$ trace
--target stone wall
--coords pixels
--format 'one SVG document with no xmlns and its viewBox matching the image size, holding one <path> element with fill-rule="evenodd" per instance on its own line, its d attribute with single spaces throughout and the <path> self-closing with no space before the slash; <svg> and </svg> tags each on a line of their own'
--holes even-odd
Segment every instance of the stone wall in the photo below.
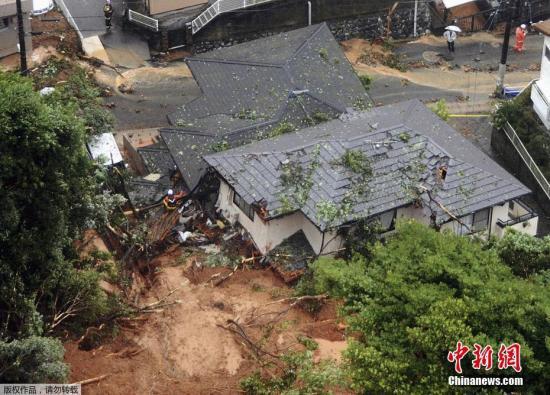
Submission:
<svg viewBox="0 0 550 395">
<path fill-rule="evenodd" d="M 303 0 L 282 0 L 284 1 L 269 4 L 242 12 L 221 15 L 193 37 L 193 43 L 194 51 L 198 53 L 222 46 L 228 46 L 241 42 L 274 34 L 280 32 L 307 26 L 308 20 L 308 2 Z M 384 31 L 389 10 L 395 2 L 394 0 L 311 0 L 312 6 L 312 23 L 327 22 L 331 30 L 338 40 L 344 40 L 355 37 L 368 38 L 380 36 Z M 394 38 L 402 38 L 412 35 L 414 22 L 414 3 L 405 3 L 398 6 L 392 17 L 391 31 Z M 419 2 L 417 21 L 417 33 L 422 33 L 431 27 L 431 14 L 427 4 Z M 171 41 L 172 46 L 177 44 Z"/>
</svg>

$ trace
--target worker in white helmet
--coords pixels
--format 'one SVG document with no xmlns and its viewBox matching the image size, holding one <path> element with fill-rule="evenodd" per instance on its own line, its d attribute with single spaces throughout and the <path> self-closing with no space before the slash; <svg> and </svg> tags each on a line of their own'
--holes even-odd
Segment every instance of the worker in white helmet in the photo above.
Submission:
<svg viewBox="0 0 550 395">
<path fill-rule="evenodd" d="M 163 200 L 163 204 L 166 209 L 166 210 L 171 211 L 175 210 L 177 207 L 178 201 L 180 200 L 187 195 L 184 191 L 182 191 L 176 194 L 174 192 L 172 189 L 169 189 L 166 195 Z"/>
<path fill-rule="evenodd" d="M 513 47 L 514 51 L 519 52 L 521 52 L 520 53 L 524 51 L 524 48 L 523 48 L 526 35 L 527 31 L 527 28 L 525 24 L 521 24 L 520 26 L 516 28 L 516 33 L 515 31 L 516 39 L 515 46 Z"/>
</svg>

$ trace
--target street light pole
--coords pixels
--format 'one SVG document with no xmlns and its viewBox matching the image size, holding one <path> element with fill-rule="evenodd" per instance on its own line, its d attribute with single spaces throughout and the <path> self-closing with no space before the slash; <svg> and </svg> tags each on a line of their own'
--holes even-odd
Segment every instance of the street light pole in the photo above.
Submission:
<svg viewBox="0 0 550 395">
<path fill-rule="evenodd" d="M 17 19 L 18 27 L 19 44 L 20 56 L 20 71 L 22 75 L 26 75 L 28 71 L 27 64 L 26 53 L 25 38 L 25 34 L 23 22 L 23 16 L 21 0 L 16 0 Z"/>
</svg>

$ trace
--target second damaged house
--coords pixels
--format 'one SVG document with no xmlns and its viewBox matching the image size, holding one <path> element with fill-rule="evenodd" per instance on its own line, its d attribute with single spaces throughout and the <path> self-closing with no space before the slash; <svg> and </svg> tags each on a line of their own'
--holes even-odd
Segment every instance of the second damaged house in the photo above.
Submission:
<svg viewBox="0 0 550 395">
<path fill-rule="evenodd" d="M 351 109 L 366 109 L 372 101 L 326 25 L 320 24 L 217 50 L 187 59 L 188 64 L 203 94 L 168 117 L 173 127 L 160 130 L 160 140 L 153 146 L 138 149 L 147 170 L 159 173 L 153 179 L 166 180 L 167 176 L 177 170 L 189 192 L 194 190 L 205 173 L 207 167 L 202 156 L 270 137 L 287 133 L 336 118 Z M 153 189 L 150 178 L 139 183 Z M 158 190 L 166 187 L 165 181 Z"/>
<path fill-rule="evenodd" d="M 410 101 L 345 116 L 341 119 L 275 138 L 258 142 L 204 157 L 220 181 L 217 207 L 231 223 L 238 222 L 247 230 L 262 253 L 266 253 L 297 232 L 303 232 L 316 254 L 336 252 L 343 247 L 346 235 L 359 221 L 376 222 L 380 233 L 391 232 L 398 218 L 411 218 L 441 230 L 447 229 L 459 234 L 474 234 L 501 237 L 507 227 L 535 235 L 539 218 L 520 199 L 531 191 L 418 101 Z"/>
</svg>

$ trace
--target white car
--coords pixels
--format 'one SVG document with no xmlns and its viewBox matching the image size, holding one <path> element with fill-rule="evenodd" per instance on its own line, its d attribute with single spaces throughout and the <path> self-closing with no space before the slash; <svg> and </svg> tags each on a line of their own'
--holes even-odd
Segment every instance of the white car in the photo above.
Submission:
<svg viewBox="0 0 550 395">
<path fill-rule="evenodd" d="M 31 13 L 34 16 L 40 15 L 44 14 L 53 9 L 54 5 L 54 4 L 53 0 L 33 0 L 33 9 Z"/>
</svg>

